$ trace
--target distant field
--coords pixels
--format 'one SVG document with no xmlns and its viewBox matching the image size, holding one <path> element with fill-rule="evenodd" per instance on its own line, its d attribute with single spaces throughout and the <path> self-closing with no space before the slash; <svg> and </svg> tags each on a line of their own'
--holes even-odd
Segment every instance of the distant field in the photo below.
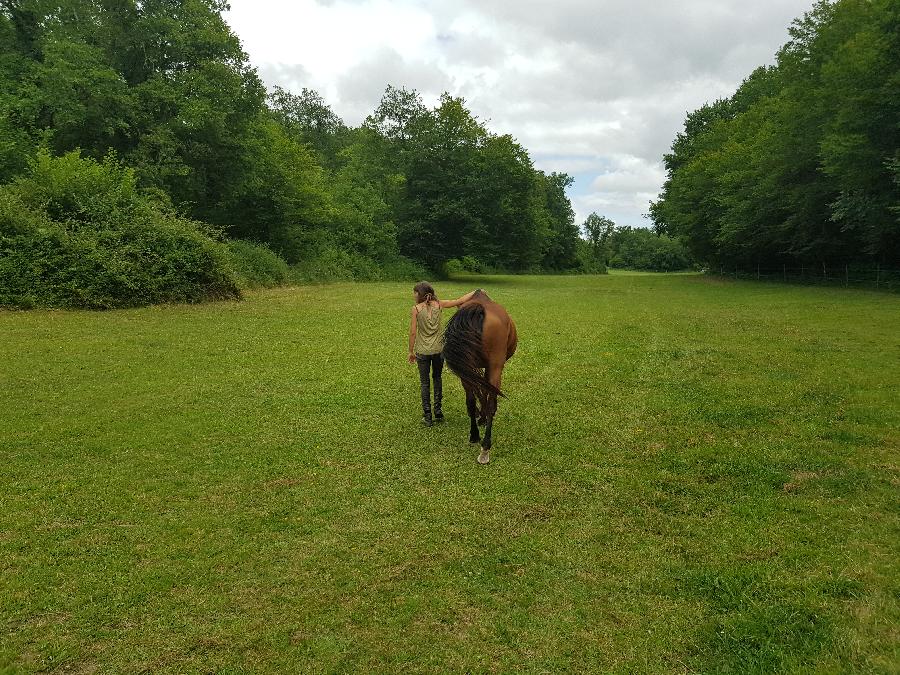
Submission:
<svg viewBox="0 0 900 675">
<path fill-rule="evenodd" d="M 483 285 L 518 321 L 521 348 L 506 369 L 491 465 L 480 467 L 468 445 L 464 400 L 458 380 L 446 373 L 444 426 L 419 428 L 417 369 L 404 361 L 411 284 L 341 284 L 255 292 L 242 302 L 107 312 L 0 312 L 0 671 L 58 670 L 62 672 L 335 671 L 479 672 L 581 670 L 631 672 L 900 672 L 900 297 L 872 292 L 715 280 L 696 275 L 615 274 L 604 277 L 492 277 L 435 284 L 443 298 Z"/>
</svg>

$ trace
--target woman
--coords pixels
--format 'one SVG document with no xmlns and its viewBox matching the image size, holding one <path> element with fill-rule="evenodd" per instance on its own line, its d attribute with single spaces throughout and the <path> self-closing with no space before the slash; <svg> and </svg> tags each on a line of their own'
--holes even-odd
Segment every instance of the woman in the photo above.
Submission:
<svg viewBox="0 0 900 675">
<path fill-rule="evenodd" d="M 442 382 L 441 377 L 443 365 L 442 351 L 443 341 L 441 318 L 442 309 L 459 306 L 469 300 L 477 291 L 473 291 L 455 300 L 443 301 L 438 299 L 432 286 L 424 281 L 414 285 L 414 300 L 409 331 L 409 362 L 418 364 L 420 378 L 423 415 L 423 424 L 429 427 L 433 425 L 429 376 L 430 369 L 434 383 L 434 419 L 439 422 L 443 421 L 442 404 Z"/>
</svg>

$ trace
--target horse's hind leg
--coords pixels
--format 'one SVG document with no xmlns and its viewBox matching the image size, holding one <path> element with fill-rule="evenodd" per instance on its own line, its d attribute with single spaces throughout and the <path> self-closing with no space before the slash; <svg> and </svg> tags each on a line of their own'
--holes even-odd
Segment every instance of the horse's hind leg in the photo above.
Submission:
<svg viewBox="0 0 900 675">
<path fill-rule="evenodd" d="M 494 414 L 489 412 L 486 419 L 484 438 L 482 439 L 480 452 L 478 458 L 478 462 L 482 464 L 487 464 L 490 460 L 490 450 L 492 446 L 492 425 Z M 488 408 L 496 408 L 496 394 L 488 394 Z"/>
<path fill-rule="evenodd" d="M 475 392 L 471 387 L 467 386 L 465 387 L 467 411 L 470 418 L 470 437 L 469 442 L 474 444 L 480 442 L 480 434 L 478 429 L 477 418 L 478 413 Z"/>
<path fill-rule="evenodd" d="M 478 458 L 478 462 L 482 464 L 487 464 L 490 460 L 490 452 L 492 445 L 492 423 L 497 410 L 497 395 L 491 392 L 486 398 L 486 403 L 484 412 L 486 415 L 486 421 L 484 437 L 481 444 L 481 451 Z M 502 364 L 500 367 L 489 368 L 488 377 L 489 382 L 499 390 L 501 385 Z"/>
</svg>

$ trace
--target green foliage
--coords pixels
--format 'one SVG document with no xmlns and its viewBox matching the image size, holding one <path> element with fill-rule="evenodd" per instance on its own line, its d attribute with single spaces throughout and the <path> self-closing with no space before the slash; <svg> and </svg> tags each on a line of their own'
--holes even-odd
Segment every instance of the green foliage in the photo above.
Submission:
<svg viewBox="0 0 900 675">
<path fill-rule="evenodd" d="M 577 271 L 588 274 L 607 274 L 607 267 L 603 259 L 597 256 L 595 247 L 583 239 L 579 239 L 576 248 L 576 255 L 578 262 L 578 266 Z"/>
<path fill-rule="evenodd" d="M 370 259 L 355 253 L 346 251 L 336 247 L 326 246 L 312 256 L 297 263 L 294 267 L 293 274 L 295 279 L 302 282 L 318 281 L 365 280 L 377 280 L 381 277 L 378 265 Z"/>
<path fill-rule="evenodd" d="M 266 245 L 244 240 L 229 240 L 227 244 L 231 258 L 231 267 L 234 271 L 242 288 L 252 288 L 277 286 L 283 284 L 289 280 L 291 271 L 287 263 Z"/>
<path fill-rule="evenodd" d="M 614 229 L 608 237 L 609 257 L 609 267 L 664 272 L 684 270 L 691 268 L 690 259 L 683 245 L 678 241 L 664 234 L 658 234 L 646 228 L 632 228 L 628 226 L 622 226 Z"/>
<path fill-rule="evenodd" d="M 247 156 L 251 158 L 245 171 L 224 203 L 230 225 L 227 230 L 230 236 L 266 242 L 291 264 L 303 258 L 325 234 L 333 222 L 335 209 L 327 184 L 327 175 L 310 150 L 297 139 L 292 137 L 273 120 L 261 114 L 252 127 L 246 142 Z"/>
<path fill-rule="evenodd" d="M 479 260 L 473 256 L 467 255 L 461 259 L 462 268 L 466 271 L 473 273 L 481 273 L 487 271 Z"/>
<path fill-rule="evenodd" d="M 572 178 L 536 171 L 527 152 L 512 136 L 491 134 L 461 100 L 445 94 L 434 109 L 427 109 L 417 92 L 388 86 L 380 105 L 359 128 L 348 128 L 317 92 L 304 88 L 298 95 L 277 87 L 268 95 L 221 14 L 227 5 L 219 0 L 150 0 L 138 3 L 112 3 L 95 0 L 20 0 L 0 3 L 0 185 L 26 173 L 28 160 L 40 147 L 65 158 L 74 150 L 98 161 L 112 152 L 132 171 L 115 189 L 101 190 L 105 200 L 136 199 L 163 212 L 176 211 L 232 238 L 263 243 L 290 265 L 298 265 L 296 279 L 372 279 L 407 275 L 411 268 L 439 270 L 447 260 L 469 256 L 486 269 L 574 271 L 580 269 L 574 215 L 565 192 Z M 52 195 L 20 195 L 36 209 L 46 208 L 50 219 L 93 222 L 116 205 L 78 198 L 84 186 L 62 184 L 59 179 L 92 183 L 98 170 L 83 163 L 77 172 L 64 167 L 65 159 L 52 170 L 65 174 L 34 179 L 34 190 L 54 188 L 74 204 L 61 203 Z M 241 249 L 237 255 L 245 284 L 272 283 L 273 266 L 256 271 Z"/>
<path fill-rule="evenodd" d="M 371 172 L 365 149 L 356 144 L 341 151 L 341 167 L 333 173 L 330 183 L 332 198 L 335 204 L 332 228 L 335 240 L 339 246 L 376 260 L 388 260 L 398 256 L 397 228 L 393 220 L 394 214 L 386 201 L 390 187 Z"/>
<path fill-rule="evenodd" d="M 355 281 L 418 280 L 428 276 L 424 267 L 407 258 L 397 256 L 381 261 L 376 261 L 357 252 L 344 250 L 330 245 L 326 245 L 308 258 L 300 261 L 292 267 L 291 276 L 293 280 L 302 283 L 312 282 Z"/>
<path fill-rule="evenodd" d="M 574 270 L 579 268 L 578 252 L 579 230 L 575 222 L 575 215 L 565 190 L 573 184 L 574 179 L 566 174 L 553 172 L 548 176 L 538 171 L 537 179 L 542 190 L 545 203 L 545 211 L 541 214 L 546 223 L 547 236 L 542 264 L 545 270 L 559 271 Z"/>
<path fill-rule="evenodd" d="M 452 258 L 445 263 L 443 268 L 444 276 L 448 277 L 455 274 L 470 273 L 478 274 L 490 272 L 480 261 L 473 256 L 467 255 L 460 259 L 456 258 Z"/>
<path fill-rule="evenodd" d="M 15 135 L 0 126 L 0 171 L 3 171 L 4 145 L 12 144 L 19 150 L 36 146 L 43 138 L 57 155 L 79 149 L 89 156 L 100 159 L 112 148 L 135 170 L 142 187 L 159 187 L 170 194 L 174 203 L 195 217 L 227 225 L 221 202 L 231 193 L 246 167 L 245 145 L 249 129 L 263 107 L 264 90 L 255 72 L 247 63 L 239 42 L 220 16 L 225 4 L 211 0 L 186 0 L 174 3 L 163 0 L 113 4 L 87 0 L 47 3 L 42 0 L 23 0 L 4 4 L 0 16 L 0 35 L 6 37 L 0 58 L 0 110 L 13 118 Z"/>
<path fill-rule="evenodd" d="M 466 271 L 462 261 L 456 258 L 453 258 L 445 262 L 443 270 L 443 276 L 448 278 L 452 275 L 462 273 Z"/>
<path fill-rule="evenodd" d="M 587 240 L 581 240 L 579 254 L 582 270 L 591 273 L 604 273 L 608 267 L 662 272 L 686 269 L 690 267 L 689 256 L 681 243 L 665 235 L 643 228 L 633 228 L 629 226 L 617 227 L 611 219 L 592 212 L 581 226 Z"/>
<path fill-rule="evenodd" d="M 347 141 L 349 130 L 317 92 L 304 88 L 298 96 L 276 85 L 267 98 L 273 116 L 288 133 L 301 139 L 317 153 L 320 162 L 332 168 L 337 164 L 341 150 Z"/>
<path fill-rule="evenodd" d="M 791 40 L 780 50 L 776 67 L 755 70 L 730 99 L 708 105 L 689 115 L 665 160 L 668 177 L 659 200 L 650 209 L 658 230 L 683 239 L 697 258 L 712 263 L 738 264 L 861 261 L 900 262 L 900 193 L 892 168 L 900 150 L 897 122 L 900 117 L 900 39 L 898 6 L 890 0 L 838 0 L 819 3 L 791 27 Z"/>
<path fill-rule="evenodd" d="M 90 225 L 96 222 L 104 222 L 114 215 L 131 210 L 137 199 L 136 181 L 133 170 L 123 167 L 112 153 L 99 162 L 83 158 L 79 152 L 71 152 L 59 157 L 53 157 L 46 151 L 40 151 L 30 163 L 28 177 L 14 180 L 14 192 L 29 209 L 43 210 L 52 221 L 65 222 L 75 228 L 81 223 Z"/>
<path fill-rule="evenodd" d="M 110 157 L 99 163 L 72 153 L 55 159 L 44 151 L 37 156 L 28 175 L 0 188 L 0 305 L 19 307 L 43 306 L 105 309 L 163 302 L 182 302 L 239 297 L 238 287 L 230 268 L 227 248 L 204 232 L 200 224 L 176 216 L 136 191 L 134 174 Z"/>
<path fill-rule="evenodd" d="M 386 176 L 401 176 L 397 191 L 383 190 L 384 202 L 392 207 L 400 251 L 434 269 L 440 269 L 446 261 L 469 254 L 491 267 L 520 271 L 538 269 L 542 264 L 552 269 L 573 269 L 577 264 L 574 253 L 577 230 L 572 223 L 574 217 L 564 191 L 572 181 L 562 174 L 549 177 L 535 170 L 527 153 L 512 137 L 493 135 L 466 109 L 464 100 L 444 95 L 434 110 L 427 110 L 416 93 L 389 87 L 379 108 L 367 120 L 364 127 L 373 134 L 367 140 L 371 160 Z"/>
<path fill-rule="evenodd" d="M 590 214 L 582 225 L 582 229 L 591 247 L 593 257 L 599 262 L 608 266 L 611 253 L 610 239 L 616 224 L 610 219 L 604 216 L 600 216 L 594 212 Z"/>
<path fill-rule="evenodd" d="M 429 277 L 428 271 L 423 265 L 403 256 L 394 256 L 380 262 L 381 273 L 382 280 L 397 280 L 408 281 L 413 280 L 417 281 Z"/>
</svg>

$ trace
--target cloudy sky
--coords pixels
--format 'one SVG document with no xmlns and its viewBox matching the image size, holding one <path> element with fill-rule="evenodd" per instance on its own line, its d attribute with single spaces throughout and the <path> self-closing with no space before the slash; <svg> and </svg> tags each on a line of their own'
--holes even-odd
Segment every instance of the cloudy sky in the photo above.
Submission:
<svg viewBox="0 0 900 675">
<path fill-rule="evenodd" d="M 593 210 L 623 225 L 649 226 L 643 216 L 665 180 L 660 159 L 682 126 L 685 113 L 719 97 L 728 96 L 755 67 L 773 62 L 776 50 L 786 41 L 788 24 L 812 7 L 812 0 L 558 0 L 554 2 L 527 0 L 233 0 L 226 16 L 264 82 L 298 92 L 303 86 L 318 91 L 348 125 L 357 125 L 376 108 L 387 84 L 418 90 L 430 107 L 443 91 L 465 98 L 468 108 L 494 132 L 510 134 L 527 148 L 538 169 L 565 172 L 576 178 L 570 194 L 579 224 Z"/>
</svg>

